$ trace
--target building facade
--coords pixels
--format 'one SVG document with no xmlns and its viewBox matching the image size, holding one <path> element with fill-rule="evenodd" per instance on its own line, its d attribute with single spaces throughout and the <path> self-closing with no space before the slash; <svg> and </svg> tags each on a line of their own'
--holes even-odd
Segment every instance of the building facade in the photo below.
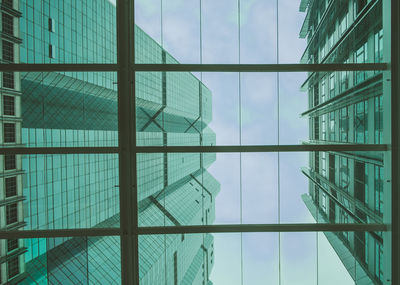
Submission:
<svg viewBox="0 0 400 285">
<path fill-rule="evenodd" d="M 390 94 L 384 85 L 385 73 L 380 71 L 336 71 L 310 73 L 302 88 L 308 92 L 309 109 L 301 115 L 308 116 L 310 143 L 371 144 L 390 144 L 390 125 L 386 122 L 390 122 Z M 312 152 L 309 159 L 309 167 L 301 170 L 309 179 L 309 193 L 302 196 L 303 200 L 318 223 L 387 223 L 390 219 L 390 158 L 383 152 Z M 301 0 L 300 11 L 307 13 L 299 37 L 307 39 L 307 47 L 301 59 L 302 63 L 318 64 L 329 63 L 378 63 L 387 62 L 384 45 L 389 41 L 384 37 L 386 26 L 382 16 L 385 12 L 387 1 L 375 0 L 329 0 L 313 1 Z M 324 233 L 356 284 L 390 284 L 390 241 L 385 232 L 344 232 L 340 233 Z"/>
<path fill-rule="evenodd" d="M 103 227 L 119 227 L 118 154 L 39 154 L 35 155 L 6 155 L 0 157 L 0 229 L 65 229 Z M 117 77 L 115 72 L 3 72 L 1 78 L 1 123 L 0 142 L 4 147 L 118 147 L 118 122 Z M 15 63 L 116 63 L 116 9 L 109 1 L 78 1 L 70 0 L 56 1 L 2 0 L 1 7 L 2 38 L 1 42 L 2 62 Z M 120 281 L 120 250 L 118 237 L 62 238 L 7 240 L 0 240 L 0 284 L 106 284 L 114 284 Z M 215 217 L 215 198 L 221 186 L 206 170 L 215 160 L 215 154 L 138 154 L 138 182 L 139 222 L 140 226 L 163 226 L 211 224 Z M 215 145 L 215 134 L 208 126 L 212 118 L 211 91 L 191 73 L 143 72 L 136 74 L 136 109 L 137 144 L 143 146 L 202 145 Z M 209 278 L 213 263 L 213 238 L 211 234 L 197 235 L 140 236 L 139 245 L 139 277 L 142 284 L 210 284 Z M 135 28 L 137 63 L 178 63 L 173 57 L 138 27 Z"/>
</svg>

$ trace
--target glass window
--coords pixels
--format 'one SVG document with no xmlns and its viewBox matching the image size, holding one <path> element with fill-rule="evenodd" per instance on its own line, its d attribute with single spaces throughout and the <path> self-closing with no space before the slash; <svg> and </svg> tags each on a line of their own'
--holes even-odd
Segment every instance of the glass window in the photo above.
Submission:
<svg viewBox="0 0 400 285">
<path fill-rule="evenodd" d="M 376 33 L 374 37 L 375 53 L 375 61 L 376 63 L 383 62 L 383 30 L 381 29 L 380 31 Z"/>
<path fill-rule="evenodd" d="M 331 98 L 335 96 L 335 73 L 331 73 L 329 77 L 329 97 Z"/>
<path fill-rule="evenodd" d="M 15 85 L 14 80 L 14 73 L 12 72 L 3 72 L 3 87 L 7 88 L 14 89 Z"/>
<path fill-rule="evenodd" d="M 14 155 L 5 155 L 4 158 L 4 166 L 5 170 L 9 170 L 16 169 L 16 156 Z"/>
<path fill-rule="evenodd" d="M 339 156 L 339 184 L 340 188 L 348 192 L 349 190 L 349 183 L 350 185 L 349 176 L 349 168 L 348 159 L 347 157 Z"/>
<path fill-rule="evenodd" d="M 358 143 L 368 143 L 368 101 L 364 101 L 355 104 L 354 113 L 354 132 L 355 142 Z"/>
<path fill-rule="evenodd" d="M 14 35 L 14 31 L 13 33 L 14 28 L 13 17 L 5 13 L 2 13 L 2 32 L 9 35 Z"/>
<path fill-rule="evenodd" d="M 383 260 L 382 255 L 383 257 L 383 248 L 381 244 L 376 239 L 375 242 L 375 260 L 374 269 L 376 278 L 380 280 L 381 282 L 383 279 L 383 265 L 382 267 Z"/>
<path fill-rule="evenodd" d="M 5 189 L 6 191 L 5 196 L 7 198 L 12 197 L 17 195 L 17 179 L 14 175 L 14 177 L 9 177 L 5 178 Z"/>
<path fill-rule="evenodd" d="M 13 96 L 9 96 L 5 95 L 3 97 L 3 109 L 4 115 L 15 116 L 15 99 Z"/>
<path fill-rule="evenodd" d="M 349 122 L 348 111 L 348 107 L 343 107 L 345 108 L 340 109 L 339 116 L 340 114 L 339 121 L 340 140 L 342 142 L 348 142 L 348 138 Z"/>
<path fill-rule="evenodd" d="M 4 142 L 7 143 L 15 143 L 16 141 L 16 133 L 15 124 L 13 123 L 5 123 L 3 124 L 4 130 Z"/>
<path fill-rule="evenodd" d="M 375 169 L 374 184 L 374 189 L 375 193 L 374 197 L 375 207 L 375 212 L 382 216 L 383 214 L 383 175 L 384 175 L 383 171 L 383 167 L 379 166 L 375 166 L 374 169 Z"/>
<path fill-rule="evenodd" d="M 8 266 L 8 278 L 12 278 L 19 274 L 19 258 L 18 256 L 10 259 L 7 264 Z"/>
<path fill-rule="evenodd" d="M 6 224 L 9 225 L 17 222 L 18 220 L 18 208 L 17 203 L 13 203 L 15 204 L 6 205 Z"/>
<path fill-rule="evenodd" d="M 335 113 L 334 111 L 329 113 L 329 140 L 333 142 L 335 141 Z"/>
<path fill-rule="evenodd" d="M 2 43 L 2 54 L 3 60 L 11 62 L 15 61 L 14 60 L 14 44 L 10 42 L 3 40 Z"/>
<path fill-rule="evenodd" d="M 8 240 L 7 241 L 7 248 L 8 252 L 10 252 L 18 248 L 18 239 L 10 239 Z"/>
<path fill-rule="evenodd" d="M 365 42 L 356 52 L 356 63 L 364 63 L 368 62 L 368 56 L 367 42 Z M 355 73 L 356 77 L 355 80 L 355 84 L 358 84 L 364 81 L 365 80 L 367 76 L 367 72 L 363 71 L 356 71 Z"/>
<path fill-rule="evenodd" d="M 383 96 L 381 95 L 374 98 L 374 134 L 375 132 L 374 140 L 376 144 L 382 144 L 383 142 Z"/>
</svg>

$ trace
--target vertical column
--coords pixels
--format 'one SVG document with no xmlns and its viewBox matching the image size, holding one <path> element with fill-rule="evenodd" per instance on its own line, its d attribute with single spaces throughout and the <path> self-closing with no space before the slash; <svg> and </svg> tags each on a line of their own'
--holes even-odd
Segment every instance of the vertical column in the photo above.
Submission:
<svg viewBox="0 0 400 285">
<path fill-rule="evenodd" d="M 117 53 L 118 75 L 118 90 L 119 152 L 120 206 L 121 248 L 121 278 L 122 284 L 134 285 L 139 284 L 138 249 L 137 185 L 136 156 L 136 115 L 135 92 L 135 74 L 132 68 L 134 61 L 134 0 L 117 0 Z"/>
<path fill-rule="evenodd" d="M 400 121 L 399 106 L 400 102 L 398 98 L 398 94 L 400 89 L 400 84 L 398 80 L 399 74 L 399 59 L 400 41 L 398 36 L 398 32 L 400 27 L 400 20 L 398 16 L 400 11 L 400 3 L 396 0 L 390 1 L 382 1 L 383 9 L 384 60 L 384 62 L 391 62 L 391 72 L 385 71 L 383 76 L 384 106 L 384 117 L 383 121 L 384 131 L 384 143 L 391 143 L 393 149 L 385 155 L 384 208 L 384 223 L 392 223 L 392 232 L 384 232 L 384 271 L 384 284 L 400 284 L 400 274 L 398 270 L 400 263 L 400 249 L 399 245 L 400 241 L 400 212 L 398 206 L 400 202 L 399 188 L 400 184 L 399 175 L 400 158 L 399 145 L 399 119 Z M 391 175 L 391 184 L 387 181 Z M 390 257 L 391 259 L 391 268 L 390 265 Z"/>
</svg>

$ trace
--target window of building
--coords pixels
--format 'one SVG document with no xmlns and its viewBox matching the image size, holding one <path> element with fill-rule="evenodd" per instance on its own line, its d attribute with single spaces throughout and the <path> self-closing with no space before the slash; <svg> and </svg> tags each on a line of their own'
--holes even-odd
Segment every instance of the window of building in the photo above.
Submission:
<svg viewBox="0 0 400 285">
<path fill-rule="evenodd" d="M 12 72 L 3 72 L 3 87 L 7 88 L 14 89 L 15 85 L 14 80 L 14 73 Z"/>
<path fill-rule="evenodd" d="M 314 118 L 314 140 L 318 140 L 320 139 L 319 134 L 320 127 L 319 124 L 320 126 L 319 122 L 319 118 L 318 116 Z"/>
<path fill-rule="evenodd" d="M 368 55 L 367 42 L 365 42 L 356 52 L 356 63 L 360 63 L 360 64 L 368 62 Z M 356 71 L 355 74 L 355 84 L 358 84 L 364 81 L 367 77 L 367 72 L 365 71 Z"/>
<path fill-rule="evenodd" d="M 7 143 L 15 143 L 16 141 L 16 131 L 15 124 L 13 123 L 5 123 L 3 124 L 4 130 L 4 142 Z"/>
<path fill-rule="evenodd" d="M 5 13 L 2 13 L 2 32 L 6 34 L 11 35 L 13 36 L 14 32 L 14 20 L 12 16 Z"/>
<path fill-rule="evenodd" d="M 381 282 L 383 279 L 383 257 L 382 259 L 383 253 L 383 248 L 381 244 L 376 240 L 375 241 L 375 255 L 374 260 L 375 258 L 374 270 L 376 278 L 380 280 Z"/>
<path fill-rule="evenodd" d="M 326 86 L 325 79 L 326 78 L 322 79 L 321 84 L 321 103 L 325 102 L 326 100 Z"/>
<path fill-rule="evenodd" d="M 374 189 L 375 193 L 374 197 L 375 207 L 375 212 L 382 216 L 383 214 L 383 178 L 384 172 L 382 167 L 380 166 L 375 166 L 374 169 Z"/>
<path fill-rule="evenodd" d="M 13 8 L 13 0 L 2 0 L 2 4 L 9 7 Z"/>
<path fill-rule="evenodd" d="M 349 176 L 349 166 L 348 159 L 347 157 L 339 156 L 339 184 L 340 188 L 348 192 L 349 190 L 349 183 L 350 185 Z"/>
<path fill-rule="evenodd" d="M 11 258 L 8 262 L 8 278 L 10 279 L 14 277 L 19 274 L 19 256 Z"/>
<path fill-rule="evenodd" d="M 7 170 L 11 170 L 16 169 L 16 156 L 14 155 L 5 155 L 4 158 L 4 169 Z"/>
<path fill-rule="evenodd" d="M 335 113 L 334 111 L 329 113 L 329 140 L 333 142 L 335 141 Z"/>
<path fill-rule="evenodd" d="M 7 198 L 18 195 L 17 194 L 17 180 L 16 176 L 12 177 L 9 177 L 5 178 L 5 191 L 6 189 L 5 197 Z"/>
<path fill-rule="evenodd" d="M 18 220 L 18 208 L 17 203 L 13 203 L 15 204 L 6 205 L 6 224 L 9 225 L 17 222 Z"/>
<path fill-rule="evenodd" d="M 348 107 L 343 107 L 345 108 L 340 109 L 339 116 L 339 122 L 340 140 L 342 142 L 348 142 L 348 136 L 349 124 Z"/>
<path fill-rule="evenodd" d="M 10 42 L 3 40 L 2 43 L 2 56 L 3 60 L 11 62 L 15 61 L 14 60 L 14 44 Z"/>
<path fill-rule="evenodd" d="M 8 252 L 10 252 L 18 248 L 18 239 L 10 239 L 8 240 L 7 241 L 7 248 Z"/>
<path fill-rule="evenodd" d="M 322 138 L 321 138 L 322 140 L 326 140 L 326 133 L 327 125 L 326 127 L 327 121 L 327 115 L 325 114 L 321 116 L 322 132 L 321 131 Z"/>
<path fill-rule="evenodd" d="M 55 19 L 51 18 L 49 18 L 48 23 L 48 28 L 50 32 L 55 32 Z"/>
<path fill-rule="evenodd" d="M 382 28 L 379 32 L 375 33 L 374 39 L 375 63 L 383 62 L 383 31 Z"/>
<path fill-rule="evenodd" d="M 4 95 L 3 98 L 3 111 L 4 115 L 15 116 L 15 97 L 11 96 Z"/>
<path fill-rule="evenodd" d="M 340 35 L 343 35 L 347 29 L 348 21 L 348 13 L 346 10 L 346 12 L 341 20 L 339 25 L 339 29 Z"/>
<path fill-rule="evenodd" d="M 174 257 L 174 285 L 178 285 L 178 272 L 176 271 L 178 271 L 177 267 L 178 269 L 177 253 L 175 250 L 174 254 L 173 259 Z"/>
<path fill-rule="evenodd" d="M 381 95 L 374 98 L 374 131 L 375 135 L 374 136 L 374 140 L 376 144 L 382 144 L 383 142 L 383 96 Z"/>
<path fill-rule="evenodd" d="M 321 172 L 322 176 L 326 177 L 327 173 L 326 155 L 326 152 L 321 152 Z"/>
<path fill-rule="evenodd" d="M 49 57 L 51 58 L 55 58 L 56 56 L 55 46 L 51 44 L 49 44 Z"/>
<path fill-rule="evenodd" d="M 327 212 L 327 205 L 326 207 L 327 201 L 327 197 L 325 193 L 323 192 L 322 191 L 322 195 L 321 204 L 322 208 L 325 213 Z"/>
<path fill-rule="evenodd" d="M 355 198 L 359 200 L 361 202 L 367 204 L 368 202 L 368 168 L 365 164 L 365 163 L 359 161 L 355 161 L 354 164 L 354 181 L 355 183 L 354 188 L 354 192 Z"/>
<path fill-rule="evenodd" d="M 341 71 L 340 74 L 340 92 L 342 92 L 346 91 L 349 87 L 349 72 L 347 71 Z M 349 62 L 348 58 L 344 63 L 349 63 Z"/>
<path fill-rule="evenodd" d="M 354 109 L 354 134 L 355 142 L 358 143 L 368 143 L 368 102 L 367 100 L 355 104 Z"/>
<path fill-rule="evenodd" d="M 329 98 L 331 98 L 335 96 L 335 73 L 331 73 L 329 77 Z"/>
<path fill-rule="evenodd" d="M 317 106 L 319 103 L 319 89 L 318 84 L 315 84 L 314 87 L 314 106 Z"/>
<path fill-rule="evenodd" d="M 357 16 L 363 9 L 366 5 L 367 4 L 367 0 L 355 0 L 354 3 L 354 7 L 355 17 L 357 17 Z"/>
</svg>

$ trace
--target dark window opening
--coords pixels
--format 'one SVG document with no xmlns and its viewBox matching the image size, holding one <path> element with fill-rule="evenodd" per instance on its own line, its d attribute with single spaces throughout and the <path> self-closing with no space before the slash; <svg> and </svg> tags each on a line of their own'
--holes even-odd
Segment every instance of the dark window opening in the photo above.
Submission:
<svg viewBox="0 0 400 285">
<path fill-rule="evenodd" d="M 7 143 L 15 143 L 16 139 L 16 137 L 15 124 L 11 123 L 4 123 L 4 142 Z"/>
<path fill-rule="evenodd" d="M 15 61 L 14 60 L 14 44 L 10 42 L 2 40 L 2 56 L 3 60 L 11 62 Z"/>
<path fill-rule="evenodd" d="M 14 81 L 14 73 L 12 72 L 3 72 L 3 87 L 7 88 L 14 89 L 15 86 Z"/>
<path fill-rule="evenodd" d="M 3 13 L 2 14 L 2 29 L 3 33 L 10 35 L 13 35 L 14 28 L 13 21 L 14 21 L 13 17 L 7 14 Z"/>
<path fill-rule="evenodd" d="M 12 96 L 3 96 L 3 109 L 4 115 L 15 116 L 15 98 Z"/>
<path fill-rule="evenodd" d="M 8 252 L 10 252 L 18 248 L 18 239 L 10 239 L 8 240 L 7 241 L 7 246 Z"/>
<path fill-rule="evenodd" d="M 6 198 L 12 197 L 17 195 L 17 181 L 16 176 L 12 177 L 9 177 L 5 178 L 6 192 L 5 194 Z"/>
<path fill-rule="evenodd" d="M 14 257 L 8 261 L 8 278 L 12 278 L 19 274 L 19 259 L 18 257 Z"/>
<path fill-rule="evenodd" d="M 9 170 L 16 169 L 16 156 L 14 155 L 5 155 L 4 160 L 4 166 L 5 170 Z"/>
<path fill-rule="evenodd" d="M 17 212 L 18 208 L 16 202 L 15 204 L 7 205 L 6 208 L 6 224 L 9 225 L 17 222 L 18 220 L 18 214 Z"/>
</svg>

